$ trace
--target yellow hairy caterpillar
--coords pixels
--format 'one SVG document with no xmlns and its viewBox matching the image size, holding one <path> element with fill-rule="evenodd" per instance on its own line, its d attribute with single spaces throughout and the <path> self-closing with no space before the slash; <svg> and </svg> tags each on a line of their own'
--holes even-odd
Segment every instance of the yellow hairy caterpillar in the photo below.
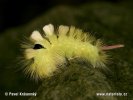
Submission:
<svg viewBox="0 0 133 100">
<path fill-rule="evenodd" d="M 123 47 L 123 45 L 105 46 L 103 44 L 99 39 L 97 40 L 92 36 L 88 33 L 83 32 L 81 29 L 78 29 L 72 26 L 71 27 L 60 25 L 57 30 L 54 30 L 54 26 L 51 24 L 50 24 L 43 27 L 43 30 L 45 34 L 40 35 L 39 31 L 33 31 L 33 32 L 30 37 L 30 43 L 23 44 L 21 48 L 25 48 L 24 53 L 24 58 L 26 67 L 25 68 L 25 72 L 29 74 L 30 74 L 30 76 L 34 78 L 39 79 L 45 78 L 50 76 L 59 69 L 59 66 L 66 62 L 66 59 L 69 60 L 79 57 L 80 58 L 82 58 L 86 60 L 94 67 L 104 67 L 107 60 L 107 55 L 105 54 L 105 50 L 113 49 L 116 48 Z"/>
</svg>

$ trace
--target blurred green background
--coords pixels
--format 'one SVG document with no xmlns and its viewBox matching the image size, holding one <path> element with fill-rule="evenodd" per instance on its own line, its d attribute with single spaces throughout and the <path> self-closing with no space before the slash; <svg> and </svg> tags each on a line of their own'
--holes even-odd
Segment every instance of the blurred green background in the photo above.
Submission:
<svg viewBox="0 0 133 100">
<path fill-rule="evenodd" d="M 1 26 L 0 43 L 0 96 L 0 100 L 26 100 L 30 97 L 5 97 L 4 92 L 35 92 L 41 83 L 42 82 L 35 82 L 23 74 L 19 64 L 18 65 L 19 60 L 17 59 L 21 56 L 22 52 L 20 48 L 20 44 L 26 35 L 26 37 L 30 36 L 31 32 L 36 29 L 41 30 L 45 24 L 51 23 L 57 26 L 61 24 L 66 25 L 73 25 L 84 30 L 89 32 L 95 36 L 96 38 L 100 38 L 104 40 L 106 44 L 115 44 L 120 43 L 125 44 L 124 48 L 113 50 L 109 52 L 112 58 L 107 66 L 112 70 L 113 74 L 112 76 L 108 77 L 113 83 L 117 91 L 125 93 L 128 93 L 128 99 L 131 100 L 133 97 L 133 67 L 132 69 L 133 61 L 133 50 L 132 46 L 133 34 L 133 2 L 129 0 L 112 0 L 108 1 L 104 0 L 100 1 L 101 0 L 90 0 L 78 1 L 74 0 L 74 1 L 69 0 L 64 2 L 60 0 L 55 1 L 51 1 L 51 5 L 46 3 L 40 7 L 41 11 L 37 13 L 39 10 L 38 8 L 34 8 L 34 4 L 31 3 L 29 10 L 27 4 L 27 10 L 23 4 L 22 10 L 21 18 L 14 17 L 8 22 L 10 18 L 10 12 L 7 12 L 9 10 L 3 10 L 7 13 L 8 17 L 4 19 L 0 19 Z M 1 14 L 2 17 L 7 15 Z M 16 15 L 20 13 L 19 10 Z M 120 100 L 125 100 L 121 98 L 120 98 Z M 4 22 L 1 21 L 4 20 Z"/>
</svg>

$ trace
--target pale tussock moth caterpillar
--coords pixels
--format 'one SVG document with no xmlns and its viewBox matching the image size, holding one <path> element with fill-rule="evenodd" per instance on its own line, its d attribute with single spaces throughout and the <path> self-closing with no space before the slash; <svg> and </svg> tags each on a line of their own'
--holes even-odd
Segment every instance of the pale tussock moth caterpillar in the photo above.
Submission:
<svg viewBox="0 0 133 100">
<path fill-rule="evenodd" d="M 70 60 L 77 57 L 86 59 L 93 67 L 104 67 L 108 57 L 107 56 L 105 52 L 105 50 L 113 49 L 116 48 L 123 47 L 123 45 L 105 46 L 103 44 L 101 40 L 97 40 L 92 36 L 88 33 L 83 32 L 81 29 L 76 28 L 73 26 L 70 27 L 66 26 L 60 25 L 57 30 L 54 30 L 54 26 L 51 24 L 43 26 L 43 30 L 45 34 L 42 35 L 38 32 L 40 31 L 33 31 L 33 32 L 30 37 L 31 44 L 25 43 L 27 44 L 22 44 L 22 48 L 25 48 L 24 53 L 24 60 L 26 64 L 25 71 L 26 73 L 30 74 L 31 77 L 38 79 L 40 79 L 51 76 L 54 72 L 58 70 L 59 67 L 58 66 L 62 64 L 66 61 L 66 57 L 69 61 Z"/>
</svg>

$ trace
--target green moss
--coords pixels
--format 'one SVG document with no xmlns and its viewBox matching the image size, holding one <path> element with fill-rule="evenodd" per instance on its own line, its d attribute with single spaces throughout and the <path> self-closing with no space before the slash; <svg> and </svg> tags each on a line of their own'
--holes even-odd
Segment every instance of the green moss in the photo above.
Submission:
<svg viewBox="0 0 133 100">
<path fill-rule="evenodd" d="M 50 100 L 90 100 L 103 99 L 110 100 L 110 99 L 114 100 L 117 98 L 113 97 L 100 97 L 96 96 L 96 93 L 105 92 L 111 92 L 112 90 L 109 84 L 108 83 L 107 79 L 104 74 L 103 74 L 99 71 L 94 69 L 89 66 L 87 65 L 89 64 L 81 63 L 71 62 L 69 66 L 68 64 L 67 67 L 62 70 L 61 73 L 59 73 L 48 79 L 43 80 L 43 82 L 41 86 L 39 87 L 38 92 L 38 96 L 36 97 L 31 98 L 30 100 L 43 100 L 41 99 Z"/>
</svg>

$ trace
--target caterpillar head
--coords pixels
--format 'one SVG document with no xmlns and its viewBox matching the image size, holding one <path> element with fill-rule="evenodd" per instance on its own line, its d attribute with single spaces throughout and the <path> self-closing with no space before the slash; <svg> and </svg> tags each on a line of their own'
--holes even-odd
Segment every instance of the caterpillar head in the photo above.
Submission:
<svg viewBox="0 0 133 100">
<path fill-rule="evenodd" d="M 53 47 L 54 43 L 52 44 L 48 38 L 49 37 L 51 37 L 51 34 L 53 39 L 57 39 L 58 38 L 54 35 L 54 29 L 53 25 L 49 24 L 51 25 L 46 25 L 43 29 L 45 33 L 46 34 L 42 35 L 38 32 L 40 31 L 33 31 L 30 37 L 30 40 L 31 44 L 29 43 L 24 44 L 21 46 L 25 48 L 24 52 L 24 56 L 25 62 L 24 61 L 26 68 L 25 66 L 25 70 L 24 70 L 26 74 L 30 74 L 30 76 L 36 79 L 40 79 L 42 78 L 51 76 L 55 70 L 56 71 L 58 69 L 58 65 L 59 67 L 64 61 L 65 63 L 65 58 L 59 55 L 61 54 L 58 54 L 58 47 L 56 50 L 52 50 L 54 49 Z"/>
<path fill-rule="evenodd" d="M 62 64 L 66 62 L 66 58 L 69 60 L 74 58 L 77 57 L 86 59 L 89 62 L 95 67 L 104 66 L 105 60 L 106 62 L 106 54 L 102 51 L 106 50 L 121 47 L 123 47 L 123 45 L 107 46 L 102 46 L 101 43 L 89 34 L 88 35 L 81 30 L 76 28 L 72 26 L 71 27 L 60 25 L 57 31 L 54 31 L 54 26 L 51 24 L 50 24 L 43 27 L 43 31 L 46 33 L 42 35 L 37 31 L 33 31 L 30 37 L 31 44 L 29 43 L 24 44 L 21 46 L 25 48 L 24 52 L 24 56 L 25 62 L 24 62 L 26 66 L 24 71 L 29 74 L 30 74 L 30 76 L 36 79 L 41 79 L 47 77 L 49 77 L 60 68 Z M 94 42 L 95 42 L 95 44 L 91 43 Z M 101 54 L 98 52 L 102 52 Z"/>
</svg>

